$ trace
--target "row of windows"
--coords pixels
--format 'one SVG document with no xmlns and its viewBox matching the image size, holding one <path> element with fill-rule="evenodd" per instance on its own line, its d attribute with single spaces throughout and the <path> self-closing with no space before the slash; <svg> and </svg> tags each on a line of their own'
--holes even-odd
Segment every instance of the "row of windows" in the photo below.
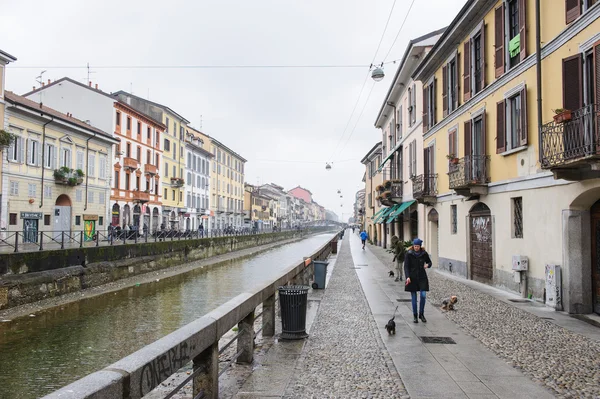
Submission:
<svg viewBox="0 0 600 399">
<path fill-rule="evenodd" d="M 88 190 L 88 203 L 94 203 L 97 199 L 97 203 L 101 204 L 105 202 L 105 193 L 101 191 L 99 192 Z M 35 198 L 39 194 L 38 189 L 38 185 L 34 183 L 23 183 L 23 190 L 26 184 L 27 192 L 27 196 L 30 198 Z M 22 182 L 11 180 L 9 183 L 9 196 L 19 196 Z M 44 185 L 44 198 L 53 198 L 53 185 Z M 76 191 L 75 202 L 83 202 L 83 190 L 79 189 Z"/>
<path fill-rule="evenodd" d="M 202 158 L 192 154 L 188 152 L 187 164 L 187 168 L 201 174 L 208 175 L 210 168 L 210 162 Z"/>
<path fill-rule="evenodd" d="M 216 178 L 213 178 L 213 185 L 215 185 L 216 183 L 217 191 L 222 191 L 227 193 L 228 194 L 232 194 L 236 196 L 240 196 L 243 195 L 243 191 L 242 187 L 228 183 L 222 182 L 221 181 L 215 182 Z"/>
<path fill-rule="evenodd" d="M 156 136 L 154 141 L 157 145 L 160 141 L 160 132 L 157 131 L 150 126 L 146 126 L 146 140 L 152 140 L 152 133 L 154 132 Z M 142 127 L 143 123 L 139 120 L 136 120 L 136 130 L 137 138 L 140 142 L 142 139 Z M 118 132 L 120 132 L 121 124 L 121 112 L 116 110 L 116 118 L 115 122 Z M 131 134 L 132 128 L 132 117 L 127 115 L 126 122 L 126 132 Z"/>
<path fill-rule="evenodd" d="M 511 238 L 523 238 L 523 210 L 522 197 L 515 197 L 511 199 Z M 450 205 L 450 233 L 453 235 L 457 234 L 458 230 L 458 224 L 457 205 Z"/>
<path fill-rule="evenodd" d="M 16 213 L 9 213 L 9 225 L 17 225 L 18 218 L 18 214 Z M 46 226 L 50 226 L 51 224 L 51 215 L 49 214 L 45 214 L 43 215 L 44 225 Z M 80 224 L 81 226 L 81 220 L 82 220 L 80 215 L 76 215 L 75 218 L 75 225 L 79 226 Z M 99 216 L 98 219 L 98 224 L 99 226 L 103 226 L 104 218 L 103 216 Z"/>
<path fill-rule="evenodd" d="M 243 201 L 228 197 L 224 197 L 220 196 L 218 198 L 218 207 L 222 209 L 226 207 L 231 210 L 240 211 L 243 209 Z M 213 205 L 216 201 L 216 197 L 213 193 Z"/>
<path fill-rule="evenodd" d="M 125 190 L 144 190 L 150 193 L 158 193 L 158 182 L 156 178 L 147 178 L 147 177 L 142 180 L 141 176 L 134 175 L 134 179 L 132 182 L 132 174 L 128 171 L 123 171 L 124 176 Z M 116 170 L 114 176 L 114 183 L 113 187 L 120 189 L 121 176 L 122 172 Z M 144 187 L 140 184 L 144 181 Z"/>
<path fill-rule="evenodd" d="M 188 192 L 187 197 L 186 206 L 189 208 L 197 208 L 208 209 L 208 202 L 209 200 L 207 196 L 201 196 L 197 195 L 195 196 L 189 193 Z"/>
<path fill-rule="evenodd" d="M 41 142 L 37 140 L 29 138 L 17 137 L 10 146 L 8 152 L 8 158 L 9 162 L 26 164 L 30 166 L 39 167 L 44 163 L 44 167 L 50 169 L 56 169 L 62 167 L 73 168 L 72 161 L 72 151 L 70 147 L 63 147 L 59 148 L 53 144 L 45 144 L 43 155 L 41 149 Z M 76 152 L 76 160 L 74 169 L 79 169 L 87 173 L 88 177 L 96 177 L 96 161 L 97 153 L 93 151 L 88 152 L 88 168 L 86 172 L 84 161 L 84 149 Z M 98 157 L 98 177 L 101 179 L 107 179 L 107 170 L 108 164 L 106 155 L 100 154 Z"/>
</svg>

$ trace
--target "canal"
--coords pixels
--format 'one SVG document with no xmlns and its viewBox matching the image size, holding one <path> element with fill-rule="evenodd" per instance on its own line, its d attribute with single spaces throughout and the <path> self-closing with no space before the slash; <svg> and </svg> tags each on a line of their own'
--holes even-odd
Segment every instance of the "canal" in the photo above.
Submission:
<svg viewBox="0 0 600 399">
<path fill-rule="evenodd" d="M 34 317 L 20 319 L 0 324 L 0 398 L 34 398 L 42 396 L 106 366 L 202 316 L 240 293 L 251 289 L 267 279 L 274 279 L 281 275 L 282 270 L 301 260 L 331 239 L 334 234 L 319 234 L 293 243 L 274 248 L 253 257 L 231 262 L 207 271 L 198 270 L 153 283 L 133 287 L 39 313 Z"/>
</svg>

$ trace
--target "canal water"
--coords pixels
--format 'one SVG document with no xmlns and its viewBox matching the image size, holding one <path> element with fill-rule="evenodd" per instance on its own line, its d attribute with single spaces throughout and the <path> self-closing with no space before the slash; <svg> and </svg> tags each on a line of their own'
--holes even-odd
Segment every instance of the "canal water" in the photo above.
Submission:
<svg viewBox="0 0 600 399">
<path fill-rule="evenodd" d="M 153 283 L 129 288 L 121 291 L 84 300 L 40 313 L 33 317 L 0 323 L 0 398 L 38 398 L 106 366 L 202 316 L 242 292 L 249 290 L 268 279 L 274 279 L 280 276 L 282 270 L 300 261 L 331 239 L 334 234 L 320 234 L 297 242 L 274 248 L 250 258 L 234 261 L 207 271 L 195 271 Z"/>
</svg>

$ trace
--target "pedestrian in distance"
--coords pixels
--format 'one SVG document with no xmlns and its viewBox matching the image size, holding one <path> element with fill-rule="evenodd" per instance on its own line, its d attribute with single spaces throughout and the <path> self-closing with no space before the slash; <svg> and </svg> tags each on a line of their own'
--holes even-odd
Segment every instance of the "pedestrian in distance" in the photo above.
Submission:
<svg viewBox="0 0 600 399">
<path fill-rule="evenodd" d="M 353 225 L 352 229 L 352 233 L 355 233 L 355 228 Z"/>
<path fill-rule="evenodd" d="M 405 257 L 404 268 L 406 279 L 405 291 L 411 292 L 411 296 L 414 319 L 414 323 L 418 323 L 419 318 L 424 323 L 427 321 L 424 315 L 424 310 L 426 299 L 426 292 L 429 291 L 429 286 L 426 268 L 431 268 L 432 262 L 429 255 L 422 246 L 423 241 L 418 238 L 414 238 L 412 249 L 409 249 Z M 420 293 L 419 310 L 417 314 L 417 293 Z"/>
<path fill-rule="evenodd" d="M 368 235 L 366 231 L 363 230 L 360 234 L 360 238 L 362 242 L 362 248 L 364 251 L 365 247 L 366 241 L 368 239 Z"/>
</svg>

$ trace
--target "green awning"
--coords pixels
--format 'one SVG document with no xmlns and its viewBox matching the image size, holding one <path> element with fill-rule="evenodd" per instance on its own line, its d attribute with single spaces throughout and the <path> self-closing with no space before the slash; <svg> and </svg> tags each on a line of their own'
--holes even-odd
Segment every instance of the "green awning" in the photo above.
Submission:
<svg viewBox="0 0 600 399">
<path fill-rule="evenodd" d="M 377 171 L 378 172 L 380 172 L 388 161 L 389 161 L 400 148 L 402 144 L 402 142 L 398 142 L 395 147 L 390 151 L 388 155 L 383 161 Z"/>
<path fill-rule="evenodd" d="M 396 205 L 395 210 L 391 213 L 389 215 L 386 223 L 390 223 L 391 222 L 399 215 L 408 208 L 416 201 L 414 200 L 410 200 L 412 201 L 403 202 L 402 204 Z"/>
<path fill-rule="evenodd" d="M 379 216 L 374 222 L 375 223 L 382 223 L 393 209 L 393 207 L 388 207 L 390 208 L 384 208 L 382 213 Z"/>
<path fill-rule="evenodd" d="M 381 209 L 371 217 L 372 220 L 376 220 L 382 213 L 382 212 L 386 209 L 388 208 L 383 208 Z"/>
</svg>

